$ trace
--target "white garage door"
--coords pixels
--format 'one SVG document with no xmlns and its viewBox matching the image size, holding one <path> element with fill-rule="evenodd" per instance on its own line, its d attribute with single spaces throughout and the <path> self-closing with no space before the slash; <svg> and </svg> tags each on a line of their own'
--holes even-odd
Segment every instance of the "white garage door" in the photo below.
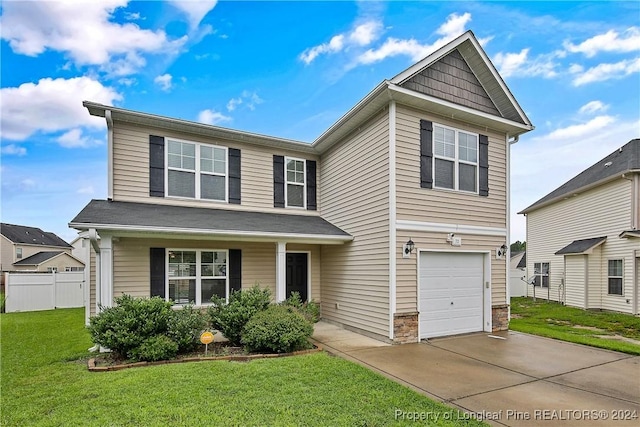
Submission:
<svg viewBox="0 0 640 427">
<path fill-rule="evenodd" d="M 469 253 L 437 253 L 421 252 L 420 257 L 419 286 L 420 310 L 420 331 L 421 338 L 427 338 L 479 331 L 483 331 L 483 287 L 484 255 Z"/>
</svg>

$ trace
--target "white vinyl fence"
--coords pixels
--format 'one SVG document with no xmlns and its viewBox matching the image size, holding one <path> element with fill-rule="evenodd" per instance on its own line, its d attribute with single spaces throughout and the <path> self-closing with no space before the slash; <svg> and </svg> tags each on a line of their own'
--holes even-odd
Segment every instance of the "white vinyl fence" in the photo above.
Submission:
<svg viewBox="0 0 640 427">
<path fill-rule="evenodd" d="M 35 272 L 23 273 L 5 273 L 5 295 L 6 299 L 5 308 L 6 312 L 49 310 L 56 308 L 84 307 L 84 272 L 39 273 Z"/>
<path fill-rule="evenodd" d="M 510 270 L 510 297 L 518 297 L 527 296 L 527 292 L 526 271 L 518 269 Z"/>
</svg>

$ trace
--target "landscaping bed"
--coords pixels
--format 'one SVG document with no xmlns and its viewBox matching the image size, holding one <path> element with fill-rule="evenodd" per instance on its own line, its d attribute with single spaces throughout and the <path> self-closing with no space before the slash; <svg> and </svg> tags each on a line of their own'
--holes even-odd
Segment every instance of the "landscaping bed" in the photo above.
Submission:
<svg viewBox="0 0 640 427">
<path fill-rule="evenodd" d="M 610 350 L 623 352 L 629 354 L 640 355 L 640 317 L 627 314 L 601 311 L 586 310 L 566 306 L 556 302 L 538 299 L 534 302 L 532 298 L 520 297 L 511 299 L 511 314 L 510 329 L 517 331 Z"/>
</svg>

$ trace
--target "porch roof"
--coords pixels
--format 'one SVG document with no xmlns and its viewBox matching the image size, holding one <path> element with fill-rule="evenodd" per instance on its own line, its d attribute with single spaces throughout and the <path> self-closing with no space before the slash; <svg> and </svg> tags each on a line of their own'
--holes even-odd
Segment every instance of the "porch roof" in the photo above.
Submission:
<svg viewBox="0 0 640 427">
<path fill-rule="evenodd" d="M 563 248 L 556 252 L 555 251 L 555 255 L 567 255 L 586 254 L 590 253 L 592 249 L 600 245 L 606 241 L 607 237 L 605 236 L 603 237 L 599 237 L 586 239 L 576 240 L 571 243 Z"/>
<path fill-rule="evenodd" d="M 186 235 L 195 235 L 222 238 L 249 240 L 269 240 L 306 241 L 312 243 L 342 243 L 353 240 L 352 236 L 317 215 L 285 214 L 193 207 L 101 200 L 93 200 L 69 223 L 70 227 L 82 230 L 94 229 L 119 234 L 143 233 L 147 234 Z"/>
</svg>

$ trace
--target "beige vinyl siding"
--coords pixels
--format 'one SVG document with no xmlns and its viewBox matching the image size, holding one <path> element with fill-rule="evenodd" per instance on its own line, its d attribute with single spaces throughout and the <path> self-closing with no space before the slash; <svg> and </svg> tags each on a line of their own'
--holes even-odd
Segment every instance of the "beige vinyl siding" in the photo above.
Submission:
<svg viewBox="0 0 640 427">
<path fill-rule="evenodd" d="M 495 249 L 504 243 L 504 236 L 487 236 L 458 234 L 462 239 L 462 247 L 453 247 L 446 240 L 446 236 L 441 233 L 409 231 L 398 231 L 396 243 L 397 262 L 396 299 L 396 309 L 398 313 L 418 311 L 417 250 L 434 250 L 446 252 L 489 252 L 491 257 L 491 302 L 492 306 L 507 304 L 506 297 L 506 278 L 507 262 L 506 258 L 499 260 L 495 258 Z M 402 247 L 410 238 L 414 241 L 416 249 L 410 258 L 402 258 Z"/>
<path fill-rule="evenodd" d="M 318 161 L 318 156 L 287 150 L 282 150 L 250 144 L 240 144 L 224 140 L 205 138 L 201 136 L 178 133 L 155 128 L 147 128 L 137 125 L 116 122 L 114 126 L 113 165 L 113 199 L 117 201 L 125 201 L 228 209 L 270 211 L 281 213 L 288 213 L 318 215 L 318 211 L 311 211 L 299 209 L 277 209 L 273 207 L 273 155 L 280 155 Z M 169 137 L 192 142 L 218 145 L 241 150 L 241 204 L 237 205 L 221 202 L 153 197 L 149 197 L 149 135 Z M 318 191 L 317 202 L 318 210 L 322 207 Z M 317 173 L 317 188 L 320 184 L 320 174 Z M 318 163 L 317 170 L 321 169 Z"/>
<path fill-rule="evenodd" d="M 0 234 L 0 271 L 10 271 L 13 267 L 12 265 L 15 260 L 15 248 L 12 242 L 7 239 L 7 238 Z"/>
<path fill-rule="evenodd" d="M 633 293 L 633 251 L 638 248 L 637 239 L 622 239 L 617 236 L 624 230 L 629 229 L 631 221 L 631 182 L 624 179 L 617 179 L 611 182 L 528 213 L 527 260 L 528 277 L 533 276 L 533 263 L 538 262 L 550 262 L 550 300 L 561 300 L 562 291 L 560 287 L 565 276 L 563 255 L 555 256 L 555 252 L 576 240 L 603 236 L 607 236 L 607 241 L 589 257 L 589 308 L 598 308 L 631 313 L 632 307 L 631 300 Z M 623 295 L 608 295 L 607 276 L 609 259 L 624 259 Z M 539 287 L 536 291 L 536 296 L 546 298 L 546 290 L 539 292 Z M 575 298 L 569 297 L 565 303 L 573 305 Z M 531 286 L 528 295 L 532 295 Z"/>
<path fill-rule="evenodd" d="M 0 234 L 2 243 L 1 253 L 2 271 L 36 270 L 35 266 L 27 266 L 21 267 L 13 266 L 13 263 L 29 257 L 43 251 L 48 252 L 65 252 L 71 255 L 72 247 L 66 248 L 54 246 L 34 245 L 30 244 L 16 243 L 15 244 Z M 16 248 L 22 248 L 22 258 L 18 259 L 15 256 Z"/>
<path fill-rule="evenodd" d="M 443 223 L 506 228 L 506 149 L 505 134 L 495 132 L 460 122 L 428 114 L 398 104 L 397 113 L 397 142 L 396 149 L 397 165 L 396 169 L 397 207 L 397 219 Z M 437 189 L 420 188 L 420 119 L 430 120 L 435 124 L 448 126 L 471 133 L 487 135 L 489 140 L 489 197 L 483 197 L 476 194 Z"/>
<path fill-rule="evenodd" d="M 585 308 L 585 285 L 587 277 L 585 277 L 587 259 L 588 255 L 574 255 L 565 257 L 565 292 L 567 304 L 576 307 Z"/>
<path fill-rule="evenodd" d="M 66 267 L 84 267 L 84 264 L 71 256 L 65 253 L 52 258 L 36 266 L 34 265 L 28 265 L 14 266 L 14 271 L 32 271 L 47 272 L 49 268 L 55 268 L 57 272 L 64 272 Z"/>
<path fill-rule="evenodd" d="M 321 161 L 321 175 L 323 179 L 319 188 L 323 202 L 321 214 L 327 220 L 354 236 L 354 241 L 340 246 L 323 246 L 321 251 L 322 265 L 322 314 L 324 318 L 385 337 L 389 336 L 389 214 L 388 113 L 383 111 L 362 126 L 359 130 L 334 146 L 323 155 Z"/>
</svg>

